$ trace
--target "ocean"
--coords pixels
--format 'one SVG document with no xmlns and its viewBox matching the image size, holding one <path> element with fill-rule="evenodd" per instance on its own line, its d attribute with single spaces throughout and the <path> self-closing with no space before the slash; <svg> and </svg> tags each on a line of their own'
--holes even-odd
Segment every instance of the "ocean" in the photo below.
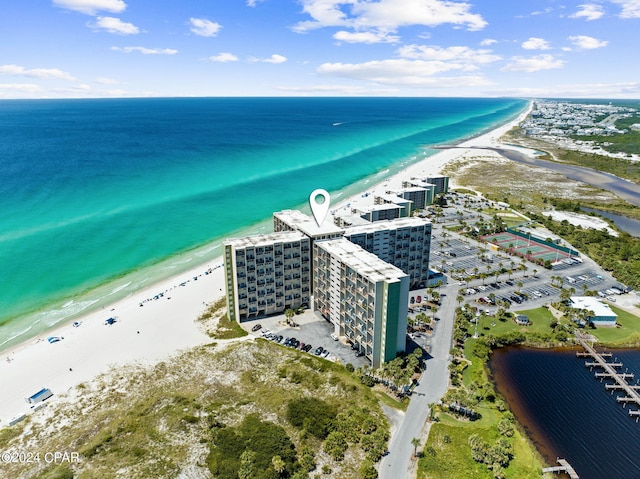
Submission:
<svg viewBox="0 0 640 479">
<path fill-rule="evenodd" d="M 4 349 L 70 319 L 133 293 L 137 290 L 219 256 L 224 237 L 271 231 L 271 212 L 296 207 L 307 210 L 308 193 L 319 187 L 328 190 L 336 201 L 437 152 L 429 146 L 457 142 L 479 134 L 515 118 L 528 104 L 518 99 L 436 98 L 156 98 L 152 99 L 0 100 L 0 280 L 0 349 Z"/>
<path fill-rule="evenodd" d="M 557 457 L 565 458 L 573 467 L 581 479 L 598 479 L 620 477 L 640 479 L 640 424 L 628 415 L 629 405 L 625 409 L 605 387 L 606 381 L 600 382 L 585 365 L 586 358 L 576 358 L 576 350 L 539 350 L 515 347 L 495 351 L 489 364 L 498 389 L 505 397 L 516 417 L 550 465 L 554 465 Z M 634 372 L 636 378 L 640 378 L 640 350 L 613 350 L 614 359 L 624 364 L 622 371 Z"/>
</svg>

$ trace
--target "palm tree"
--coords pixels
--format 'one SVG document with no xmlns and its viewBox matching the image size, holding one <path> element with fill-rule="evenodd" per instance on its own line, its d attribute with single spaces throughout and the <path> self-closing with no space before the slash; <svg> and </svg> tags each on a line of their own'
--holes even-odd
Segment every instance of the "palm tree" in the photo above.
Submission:
<svg viewBox="0 0 640 479">
<path fill-rule="evenodd" d="M 278 455 L 272 457 L 272 464 L 276 473 L 280 476 L 282 475 L 286 468 L 286 464 L 282 458 Z"/>
<path fill-rule="evenodd" d="M 295 316 L 295 312 L 293 309 L 289 308 L 285 311 L 285 313 L 286 321 L 287 325 L 291 325 L 291 321 L 294 316 Z"/>
<path fill-rule="evenodd" d="M 420 439 L 416 437 L 414 437 L 411 441 L 411 443 L 414 447 L 414 457 L 418 456 L 417 455 L 417 448 L 420 444 Z"/>
</svg>

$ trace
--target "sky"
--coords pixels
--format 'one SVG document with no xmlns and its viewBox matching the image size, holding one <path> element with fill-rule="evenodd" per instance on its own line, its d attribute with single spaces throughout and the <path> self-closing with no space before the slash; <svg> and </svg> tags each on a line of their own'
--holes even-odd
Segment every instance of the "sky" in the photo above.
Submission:
<svg viewBox="0 0 640 479">
<path fill-rule="evenodd" d="M 640 98 L 640 67 L 637 36 L 640 26 L 640 0 L 471 0 L 467 1 L 447 0 L 4 0 L 0 20 L 0 98 L 62 98 L 224 96 L 394 96 L 417 97 Z"/>
</svg>

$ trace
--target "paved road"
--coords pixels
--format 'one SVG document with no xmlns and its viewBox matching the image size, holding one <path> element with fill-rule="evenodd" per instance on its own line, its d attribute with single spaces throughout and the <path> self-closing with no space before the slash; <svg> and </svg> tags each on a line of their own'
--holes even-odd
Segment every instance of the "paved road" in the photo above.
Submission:
<svg viewBox="0 0 640 479">
<path fill-rule="evenodd" d="M 411 458 L 414 449 L 410 442 L 413 438 L 422 436 L 428 413 L 428 404 L 440 400 L 448 388 L 449 380 L 449 352 L 451 347 L 457 291 L 459 287 L 455 284 L 450 284 L 439 288 L 442 296 L 442 303 L 438 313 L 440 320 L 431 339 L 431 357 L 427 362 L 427 367 L 413 393 L 408 407 L 403 419 L 396 432 L 391 439 L 389 447 L 389 454 L 382 459 L 378 476 L 383 479 L 402 479 L 410 476 Z"/>
</svg>

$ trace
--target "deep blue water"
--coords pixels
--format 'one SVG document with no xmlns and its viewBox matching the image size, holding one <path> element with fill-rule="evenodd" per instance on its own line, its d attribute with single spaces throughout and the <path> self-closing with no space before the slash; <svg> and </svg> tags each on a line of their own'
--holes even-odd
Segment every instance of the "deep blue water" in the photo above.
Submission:
<svg viewBox="0 0 640 479">
<path fill-rule="evenodd" d="M 325 188 L 336 198 L 365 188 L 368 181 L 379 180 L 409 164 L 435 153 L 428 145 L 463 140 L 510 120 L 526 107 L 526 101 L 509 99 L 321 98 L 169 98 L 161 99 L 32 100 L 0 101 L 0 274 L 0 348 L 37 333 L 90 307 L 96 307 L 188 267 L 191 260 L 203 263 L 218 255 L 221 238 L 265 229 L 273 211 L 304 205 L 312 189 Z"/>
<path fill-rule="evenodd" d="M 507 399 L 512 410 L 550 464 L 554 466 L 557 456 L 566 458 L 582 479 L 629 478 L 640 478 L 640 424 L 628 416 L 628 410 L 616 402 L 615 398 L 584 364 L 586 358 L 577 358 L 574 351 L 554 351 L 519 348 L 508 348 L 494 352 L 490 364 L 498 389 Z M 640 378 L 640 351 L 634 350 L 614 351 L 614 358 Z"/>
</svg>

